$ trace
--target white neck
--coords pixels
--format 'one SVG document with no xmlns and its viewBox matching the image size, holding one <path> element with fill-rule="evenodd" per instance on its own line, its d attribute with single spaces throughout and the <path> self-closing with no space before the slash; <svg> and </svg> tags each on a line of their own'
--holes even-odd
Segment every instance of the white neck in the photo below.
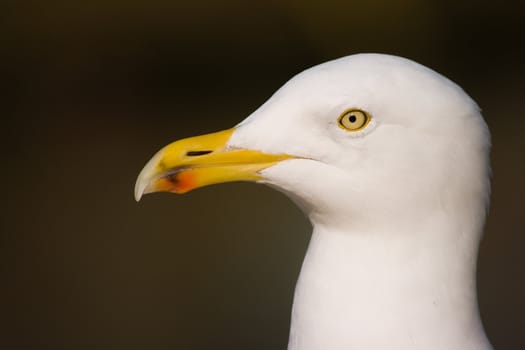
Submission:
<svg viewBox="0 0 525 350">
<path fill-rule="evenodd" d="M 491 348 L 482 328 L 477 306 L 475 273 L 478 241 L 478 233 L 445 231 L 432 228 L 418 228 L 418 235 L 407 235 L 392 228 L 387 232 L 344 232 L 314 224 L 314 230 L 295 293 L 289 346 L 288 350 L 357 349 L 375 350 L 396 349 L 410 350 L 414 349 L 487 350 Z"/>
</svg>

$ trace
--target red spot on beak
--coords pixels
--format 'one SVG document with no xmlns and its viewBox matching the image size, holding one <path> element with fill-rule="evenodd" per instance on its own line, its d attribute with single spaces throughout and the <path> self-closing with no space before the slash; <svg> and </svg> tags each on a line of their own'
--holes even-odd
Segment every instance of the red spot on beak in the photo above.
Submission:
<svg viewBox="0 0 525 350">
<path fill-rule="evenodd" d="M 197 176 L 195 172 L 190 169 L 179 171 L 172 174 L 170 174 L 155 181 L 154 188 L 154 192 L 172 192 L 181 194 L 190 191 L 196 187 L 196 180 Z"/>
<path fill-rule="evenodd" d="M 184 193 L 190 191 L 196 187 L 196 182 L 197 176 L 193 170 L 189 169 L 176 173 L 176 179 L 173 186 L 174 192 L 179 193 Z"/>
</svg>

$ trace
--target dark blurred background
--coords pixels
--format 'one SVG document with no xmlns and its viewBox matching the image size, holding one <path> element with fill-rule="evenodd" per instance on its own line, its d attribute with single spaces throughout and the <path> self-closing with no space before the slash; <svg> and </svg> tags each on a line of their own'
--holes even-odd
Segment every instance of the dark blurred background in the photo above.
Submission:
<svg viewBox="0 0 525 350">
<path fill-rule="evenodd" d="M 478 290 L 482 317 L 490 339 L 498 349 L 525 349 L 525 236 L 522 201 L 525 196 L 525 139 L 522 101 L 525 90 L 524 9 L 519 1 L 320 1 L 278 0 L 252 1 L 126 1 L 114 0 L 48 1 L 3 1 L 0 16 L 2 110 L 2 184 L 7 195 L 2 212 L 2 319 L 0 348 L 7 349 L 286 349 L 293 290 L 309 237 L 309 223 L 286 197 L 263 186 L 239 183 L 206 188 L 181 196 L 162 194 L 145 198 L 139 205 L 133 199 L 134 180 L 144 164 L 162 145 L 179 138 L 229 128 L 251 113 L 291 76 L 317 63 L 357 52 L 379 52 L 405 56 L 435 69 L 460 84 L 480 105 L 493 134 L 493 186 L 492 205 L 480 253 Z"/>
</svg>

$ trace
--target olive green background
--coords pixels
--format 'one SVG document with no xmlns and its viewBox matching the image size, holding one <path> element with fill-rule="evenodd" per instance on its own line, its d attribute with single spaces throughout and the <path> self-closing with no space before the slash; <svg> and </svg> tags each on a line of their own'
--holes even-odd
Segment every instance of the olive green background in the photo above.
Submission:
<svg viewBox="0 0 525 350">
<path fill-rule="evenodd" d="M 358 52 L 380 52 L 405 56 L 433 68 L 460 84 L 480 105 L 493 134 L 493 186 L 492 205 L 480 254 L 478 287 L 481 312 L 489 337 L 497 349 L 525 350 L 525 233 L 524 224 L 525 140 L 523 112 L 525 81 L 524 10 L 519 1 L 300 1 L 122 1 L 118 0 L 52 1 L 3 1 L 0 15 L 2 110 L 2 183 L 4 195 L 2 215 L 2 321 L 0 347 L 4 349 L 286 349 L 293 290 L 309 237 L 310 223 L 285 196 L 261 185 L 238 183 L 204 188 L 183 196 L 160 194 L 147 196 L 138 205 L 133 198 L 133 185 L 139 170 L 158 148 L 176 139 L 231 127 L 252 112 L 289 78 L 308 67 L 327 60 Z"/>
</svg>

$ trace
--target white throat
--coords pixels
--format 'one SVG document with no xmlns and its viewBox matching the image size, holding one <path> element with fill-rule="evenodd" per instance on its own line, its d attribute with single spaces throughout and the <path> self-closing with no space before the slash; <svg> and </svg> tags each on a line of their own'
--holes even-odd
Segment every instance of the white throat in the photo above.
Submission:
<svg viewBox="0 0 525 350">
<path fill-rule="evenodd" d="M 418 227 L 418 236 L 408 235 L 393 228 L 388 232 L 343 232 L 314 224 L 314 230 L 298 283 L 296 287 L 289 344 L 288 350 L 353 349 L 398 349 L 409 350 L 414 349 L 483 350 L 491 347 L 484 333 L 478 313 L 475 276 L 478 234 L 453 232 L 453 224 L 449 232 L 443 232 L 431 227 Z"/>
</svg>

